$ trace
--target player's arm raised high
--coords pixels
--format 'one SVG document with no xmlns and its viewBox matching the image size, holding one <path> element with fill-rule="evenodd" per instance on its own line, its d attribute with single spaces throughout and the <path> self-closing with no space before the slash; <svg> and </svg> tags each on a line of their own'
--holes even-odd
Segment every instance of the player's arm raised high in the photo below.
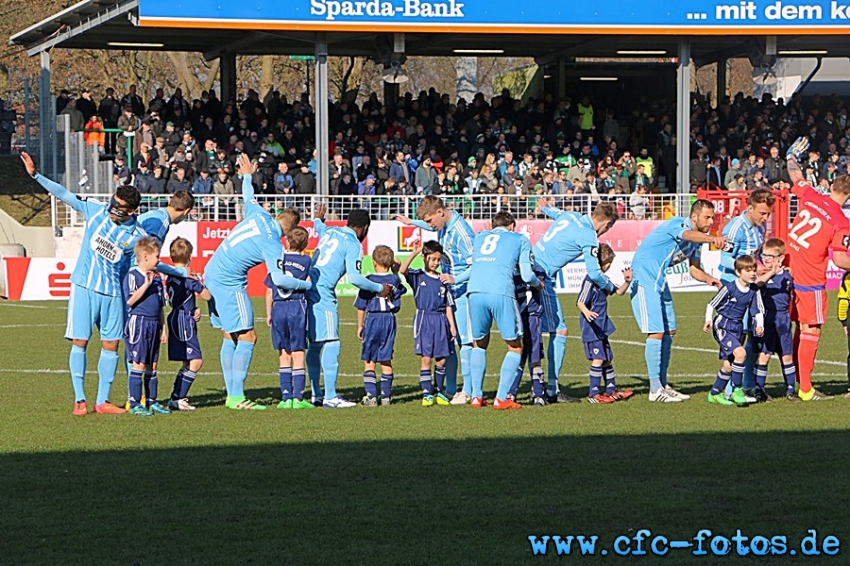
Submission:
<svg viewBox="0 0 850 566">
<path fill-rule="evenodd" d="M 22 152 L 21 157 L 26 169 L 27 173 L 51 194 L 68 205 L 81 214 L 86 215 L 87 211 L 86 202 L 78 198 L 66 188 L 39 174 L 32 159 L 26 152 Z"/>
</svg>

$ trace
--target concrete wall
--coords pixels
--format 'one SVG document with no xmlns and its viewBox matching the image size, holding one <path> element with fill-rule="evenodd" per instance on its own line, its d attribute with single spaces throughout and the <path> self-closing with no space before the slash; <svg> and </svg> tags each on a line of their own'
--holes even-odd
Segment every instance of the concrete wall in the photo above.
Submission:
<svg viewBox="0 0 850 566">
<path fill-rule="evenodd" d="M 27 257 L 54 257 L 53 229 L 49 227 L 27 227 L 22 225 L 4 211 L 0 209 L 0 244 L 22 244 L 26 250 Z"/>
</svg>

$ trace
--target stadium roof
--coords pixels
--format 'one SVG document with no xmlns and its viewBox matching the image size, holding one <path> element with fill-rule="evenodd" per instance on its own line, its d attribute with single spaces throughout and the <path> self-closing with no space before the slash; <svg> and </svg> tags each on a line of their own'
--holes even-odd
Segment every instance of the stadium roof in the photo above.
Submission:
<svg viewBox="0 0 850 566">
<path fill-rule="evenodd" d="M 84 0 L 12 36 L 9 43 L 23 46 L 31 56 L 56 47 L 74 49 L 121 49 L 202 52 L 207 59 L 214 59 L 226 52 L 255 55 L 266 54 L 313 55 L 317 36 L 315 31 L 264 31 L 236 29 L 202 29 L 191 27 L 139 27 L 138 22 L 139 0 Z M 539 65 L 554 62 L 560 57 L 583 57 L 604 58 L 625 56 L 621 52 L 650 52 L 652 57 L 676 57 L 678 36 L 656 31 L 657 35 L 556 35 L 473 33 L 405 33 L 405 52 L 412 56 L 456 56 L 459 48 L 472 55 L 536 57 Z M 752 35 L 731 35 L 691 36 L 691 56 L 698 65 L 718 60 L 749 55 L 754 46 Z M 823 51 L 825 56 L 834 57 L 850 56 L 850 44 L 844 35 L 776 35 L 777 51 Z M 366 56 L 375 54 L 375 33 L 353 32 L 326 32 L 329 54 Z"/>
</svg>

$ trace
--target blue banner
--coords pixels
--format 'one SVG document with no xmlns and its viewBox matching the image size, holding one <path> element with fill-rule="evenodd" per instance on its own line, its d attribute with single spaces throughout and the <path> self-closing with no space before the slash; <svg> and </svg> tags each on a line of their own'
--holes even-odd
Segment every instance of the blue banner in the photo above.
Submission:
<svg viewBox="0 0 850 566">
<path fill-rule="evenodd" d="M 151 26 L 227 27 L 251 29 L 411 31 L 547 33 L 593 33 L 666 34 L 672 33 L 719 34 L 760 32 L 773 34 L 794 33 L 826 33 L 847 34 L 850 30 L 850 0 L 816 0 L 803 3 L 778 0 L 723 2 L 703 0 L 680 2 L 663 0 L 588 2 L 533 2 L 522 4 L 509 0 L 294 0 L 283 2 L 264 0 L 243 0 L 239 2 L 216 0 L 139 0 L 140 24 Z"/>
</svg>

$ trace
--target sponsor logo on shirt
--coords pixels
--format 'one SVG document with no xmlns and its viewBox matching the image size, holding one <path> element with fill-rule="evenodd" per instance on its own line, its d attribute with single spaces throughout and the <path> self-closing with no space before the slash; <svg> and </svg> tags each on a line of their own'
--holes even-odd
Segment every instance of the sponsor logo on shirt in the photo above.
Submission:
<svg viewBox="0 0 850 566">
<path fill-rule="evenodd" d="M 123 252 L 120 246 L 126 247 L 129 246 L 129 242 L 120 244 L 118 246 L 99 235 L 95 235 L 90 242 L 90 246 L 93 251 L 111 263 L 115 263 L 119 262 L 123 254 Z"/>
</svg>

